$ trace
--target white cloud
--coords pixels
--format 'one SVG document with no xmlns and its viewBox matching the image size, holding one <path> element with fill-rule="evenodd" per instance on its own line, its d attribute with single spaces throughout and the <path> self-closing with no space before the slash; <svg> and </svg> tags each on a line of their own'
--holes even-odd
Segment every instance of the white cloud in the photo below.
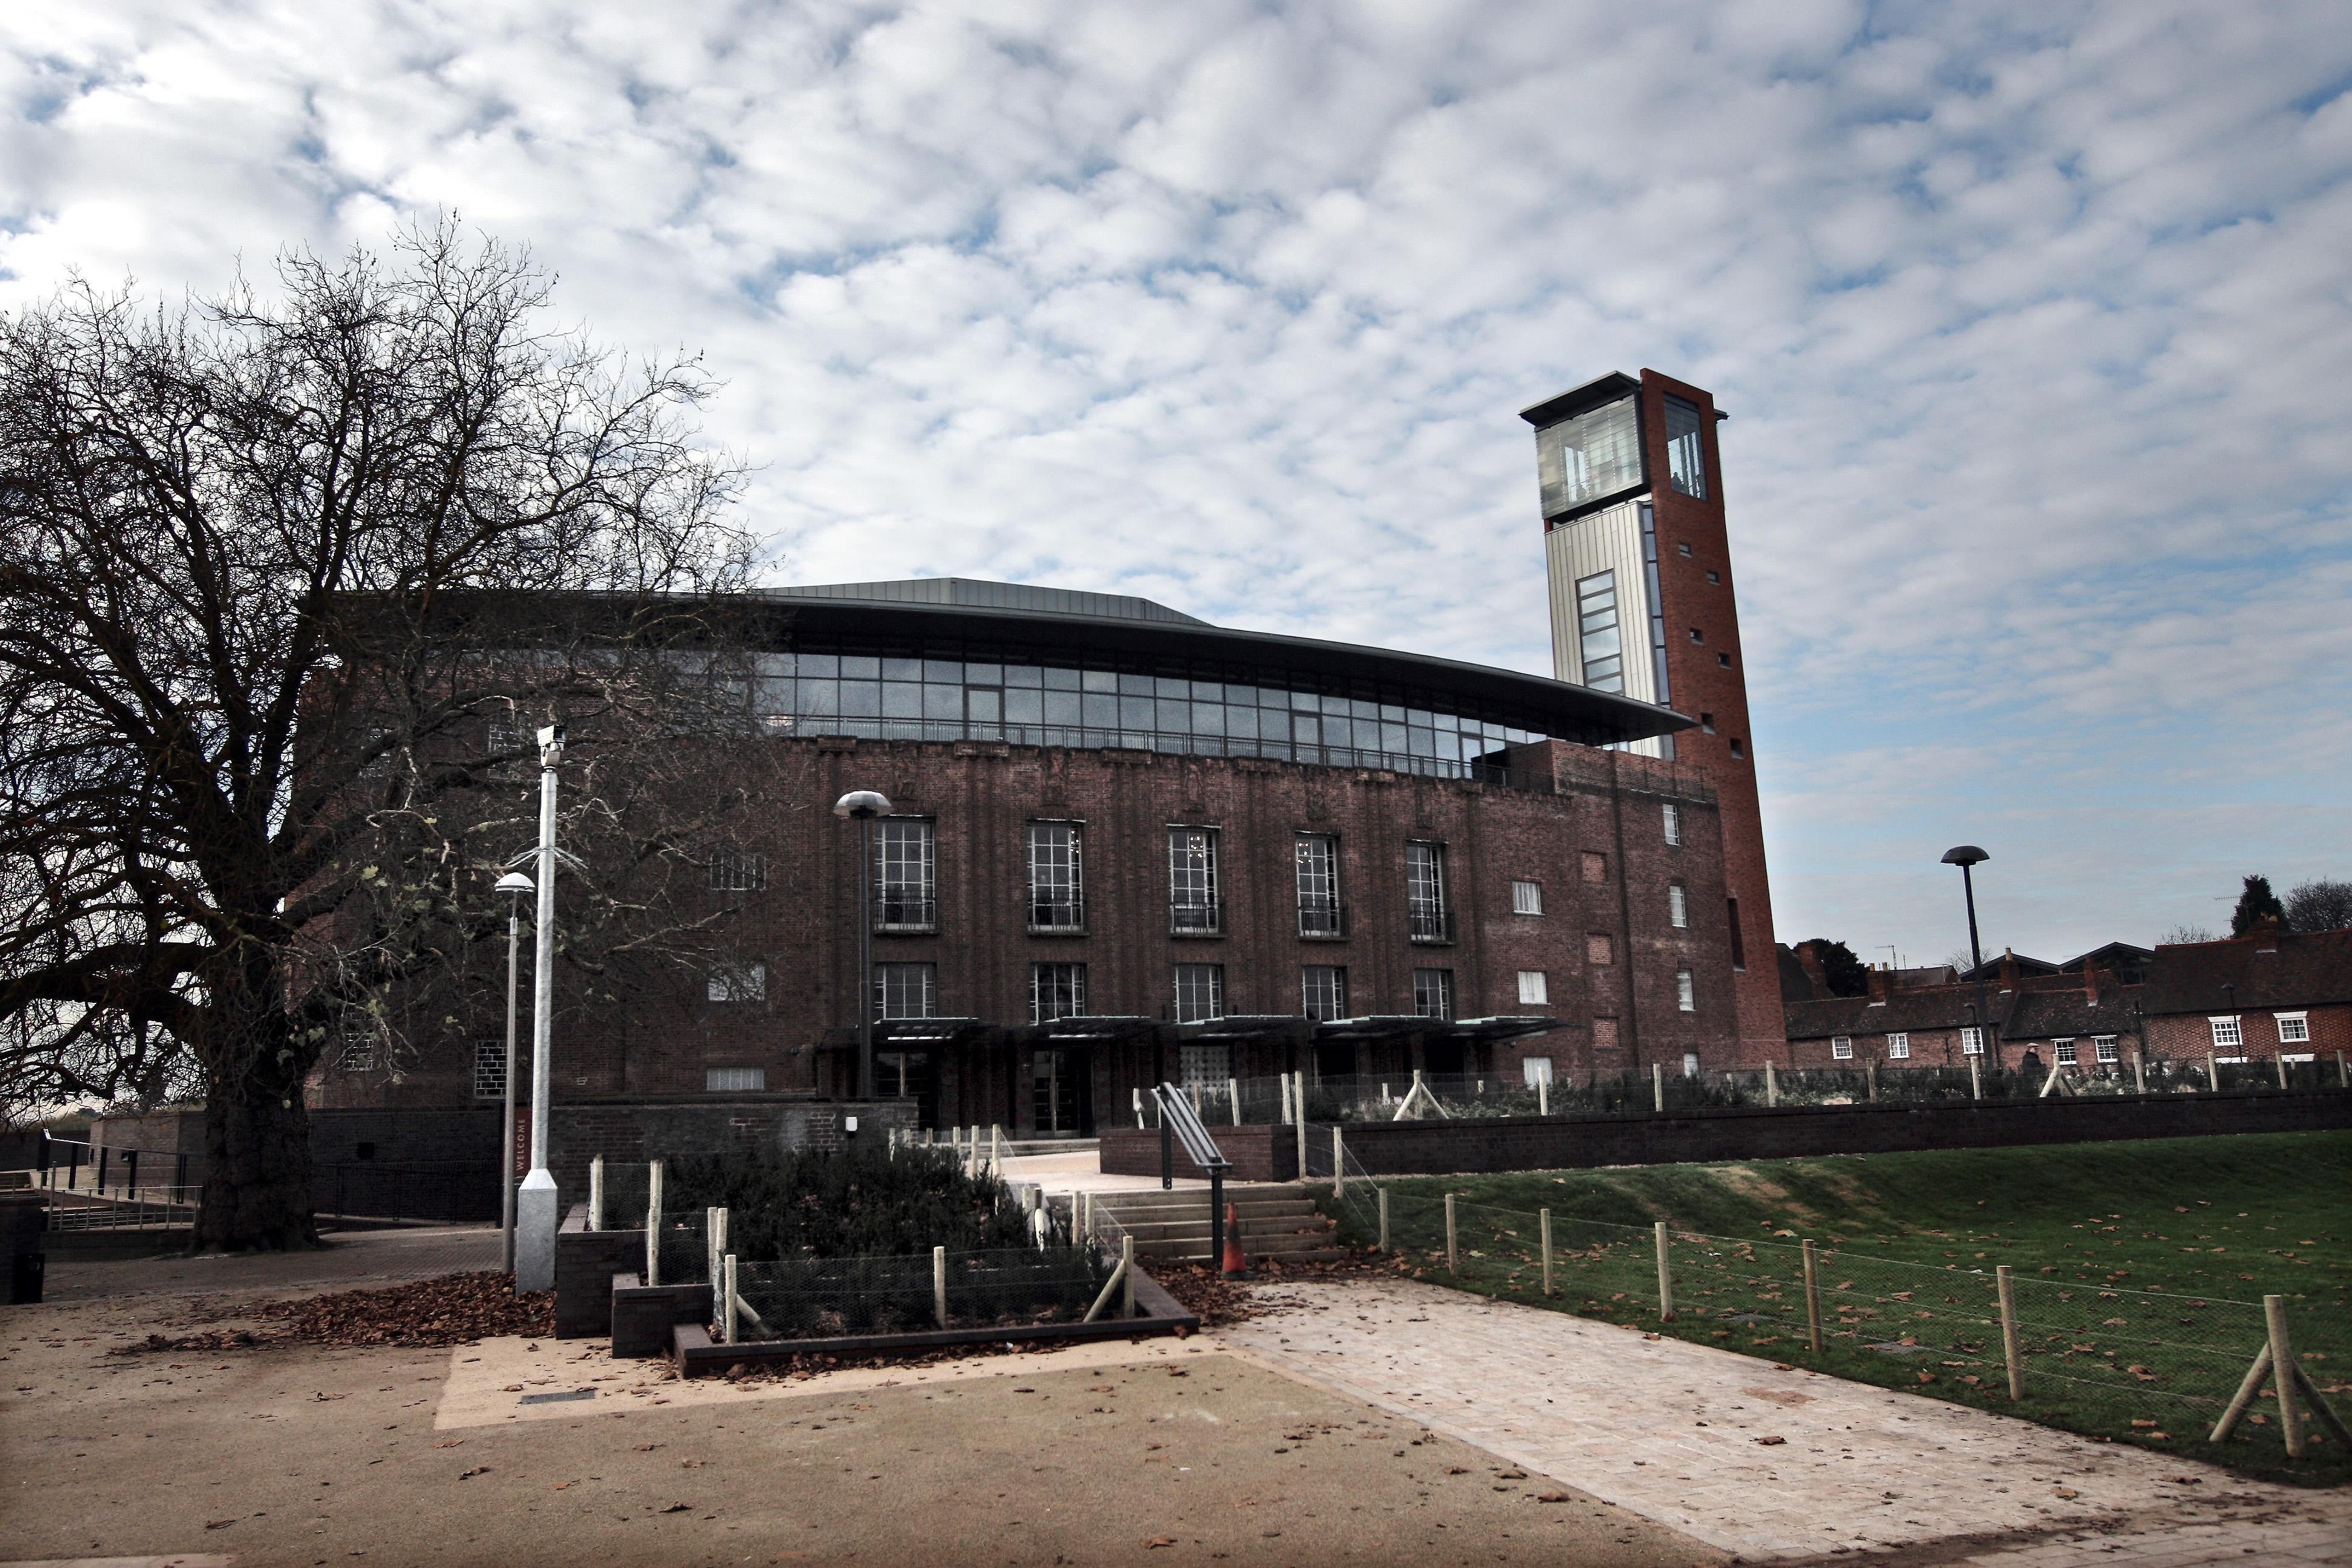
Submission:
<svg viewBox="0 0 2352 1568">
<path fill-rule="evenodd" d="M 1529 442 L 1516 408 L 1606 370 L 1653 365 L 1709 386 L 1734 416 L 1723 441 L 1782 923 L 1938 955 L 1950 946 L 1937 841 L 1980 839 L 2029 950 L 2152 934 L 2259 866 L 2281 879 L 2351 869 L 2329 783 L 2352 758 L 2352 448 L 2341 439 L 2352 350 L 2342 263 L 2352 234 L 2352 35 L 2327 4 L 1910 5 L 1059 4 L 558 8 L 530 4 L 281 5 L 154 1 L 0 17 L 0 303 L 38 297 L 68 272 L 208 288 L 290 240 L 339 249 L 412 210 L 455 206 L 561 269 L 563 309 L 632 348 L 701 345 L 728 383 L 713 434 L 763 462 L 752 515 L 793 578 L 950 571 L 1146 591 L 1215 618 L 1548 668 Z"/>
</svg>

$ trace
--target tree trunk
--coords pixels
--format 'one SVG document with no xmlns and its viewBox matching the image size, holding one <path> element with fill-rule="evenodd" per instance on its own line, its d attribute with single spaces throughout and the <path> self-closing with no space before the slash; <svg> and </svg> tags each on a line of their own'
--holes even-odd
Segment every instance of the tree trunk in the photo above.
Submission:
<svg viewBox="0 0 2352 1568">
<path fill-rule="evenodd" d="M 219 1075 L 205 1103 L 206 1172 L 194 1240 L 197 1250 L 285 1249 L 319 1244 L 312 1209 L 312 1185 L 308 1117 L 299 1081 L 277 1086 L 241 1076 Z"/>
</svg>

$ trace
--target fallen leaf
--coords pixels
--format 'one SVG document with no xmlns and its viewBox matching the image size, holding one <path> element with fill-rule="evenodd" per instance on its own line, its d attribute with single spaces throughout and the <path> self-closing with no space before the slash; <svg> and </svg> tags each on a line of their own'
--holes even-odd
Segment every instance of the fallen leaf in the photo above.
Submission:
<svg viewBox="0 0 2352 1568">
<path fill-rule="evenodd" d="M 436 1448 L 447 1448 L 459 1446 L 466 1440 L 462 1438 L 455 1438 L 437 1443 L 432 1446 Z"/>
<path fill-rule="evenodd" d="M 205 1528 L 208 1530 L 215 1530 L 226 1528 L 237 1521 L 233 1519 L 206 1521 Z"/>
<path fill-rule="evenodd" d="M 1144 1543 L 1146 1549 L 1171 1547 L 1176 1544 L 1174 1538 L 1164 1536 L 1157 1536 L 1148 1539 Z"/>
<path fill-rule="evenodd" d="M 1550 1492 L 1538 1495 L 1535 1500 L 1543 1503 L 1564 1503 L 1571 1500 L 1570 1494 L 1563 1492 Z"/>
<path fill-rule="evenodd" d="M 684 1502 L 674 1502 L 656 1511 L 665 1514 L 689 1511 L 693 1505 Z"/>
<path fill-rule="evenodd" d="M 1785 1444 L 1786 1440 L 1784 1436 L 1776 1435 L 1757 1437 L 1754 1441 L 1762 1446 L 1780 1446 Z"/>
<path fill-rule="evenodd" d="M 484 1466 L 467 1469 L 462 1472 L 458 1479 L 462 1480 L 473 1478 L 488 1472 L 489 1467 Z"/>
<path fill-rule="evenodd" d="M 2080 1492 L 2073 1488 L 2052 1488 L 2053 1496 L 2063 1500 L 2073 1500 L 2080 1496 Z"/>
</svg>

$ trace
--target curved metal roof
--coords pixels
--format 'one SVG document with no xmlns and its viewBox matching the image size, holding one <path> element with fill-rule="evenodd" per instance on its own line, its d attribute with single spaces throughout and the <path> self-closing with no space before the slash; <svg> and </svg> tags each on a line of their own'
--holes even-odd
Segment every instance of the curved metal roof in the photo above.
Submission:
<svg viewBox="0 0 2352 1568">
<path fill-rule="evenodd" d="M 1278 634 L 1219 627 L 1145 599 L 965 579 L 944 578 L 769 589 L 757 596 L 786 616 L 794 630 L 852 638 L 954 638 L 1090 659 L 1206 661 L 1296 672 L 1324 687 L 1341 689 L 1362 683 L 1418 689 L 1525 730 L 1593 743 L 1633 741 L 1691 728 L 1695 721 L 1672 710 L 1544 677 L 1419 654 Z"/>
</svg>

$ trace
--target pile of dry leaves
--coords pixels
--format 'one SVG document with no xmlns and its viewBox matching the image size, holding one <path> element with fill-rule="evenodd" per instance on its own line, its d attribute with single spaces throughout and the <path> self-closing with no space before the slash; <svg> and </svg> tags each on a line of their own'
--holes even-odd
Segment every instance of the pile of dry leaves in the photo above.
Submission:
<svg viewBox="0 0 2352 1568">
<path fill-rule="evenodd" d="M 215 1331 L 176 1338 L 153 1333 L 112 1353 L 167 1351 L 214 1351 L 299 1342 L 347 1347 L 372 1346 L 428 1347 L 457 1344 L 499 1335 L 547 1336 L 553 1332 L 553 1292 L 515 1295 L 509 1277 L 494 1270 L 454 1275 L 377 1289 L 343 1291 L 310 1298 L 260 1302 L 245 1312 L 268 1326 L 256 1330 Z"/>
</svg>

